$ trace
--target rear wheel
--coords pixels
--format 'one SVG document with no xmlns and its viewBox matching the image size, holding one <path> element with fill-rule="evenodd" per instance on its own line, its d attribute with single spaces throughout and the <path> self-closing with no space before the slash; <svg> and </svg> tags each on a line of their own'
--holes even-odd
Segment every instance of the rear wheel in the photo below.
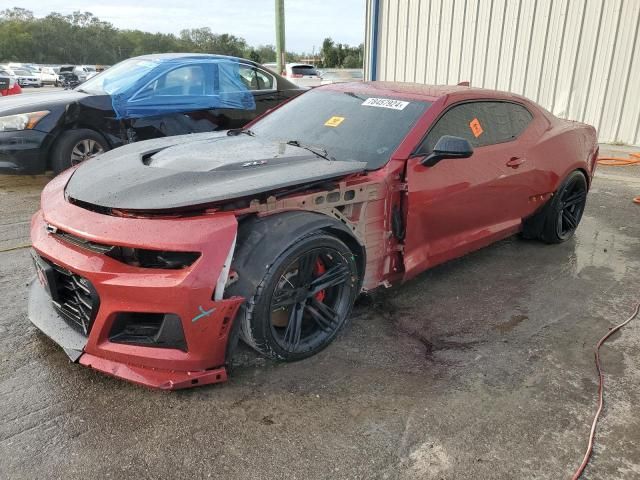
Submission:
<svg viewBox="0 0 640 480">
<path fill-rule="evenodd" d="M 52 168 L 56 174 L 68 168 L 92 157 L 101 154 L 109 149 L 107 143 L 101 135 L 94 131 L 89 129 L 74 129 L 63 133 L 56 143 L 52 151 L 51 160 L 51 164 Z"/>
<path fill-rule="evenodd" d="M 540 234 L 540 238 L 547 243 L 561 243 L 571 238 L 575 232 L 580 222 L 585 208 L 588 188 L 587 182 L 584 174 L 579 171 L 574 171 L 563 182 L 552 199 L 545 212 Z"/>
<path fill-rule="evenodd" d="M 247 300 L 240 313 L 241 334 L 245 341 L 265 356 L 286 361 L 299 360 L 313 355 L 330 344 L 347 321 L 359 289 L 358 272 L 353 255 L 348 246 L 334 236 L 320 232 L 304 237 L 280 254 L 265 271 L 263 263 L 246 262 L 256 272 L 238 272 L 260 280 L 252 292 L 241 292 Z"/>
</svg>

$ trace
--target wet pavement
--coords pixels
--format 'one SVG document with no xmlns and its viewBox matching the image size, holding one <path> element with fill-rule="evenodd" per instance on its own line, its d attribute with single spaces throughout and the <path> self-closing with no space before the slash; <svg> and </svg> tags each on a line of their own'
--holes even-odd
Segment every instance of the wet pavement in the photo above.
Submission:
<svg viewBox="0 0 640 480">
<path fill-rule="evenodd" d="M 26 318 L 27 282 L 32 274 L 28 247 L 28 219 L 35 210 L 45 177 L 0 177 L 0 406 L 0 479 L 65 478 L 136 478 L 459 479 L 568 478 L 581 461 L 596 403 L 597 386 L 592 347 L 605 332 L 628 316 L 640 298 L 640 207 L 630 200 L 640 193 L 640 166 L 599 169 L 576 238 L 558 247 L 512 238 L 427 272 L 408 284 L 360 300 L 351 322 L 335 343 L 314 358 L 293 364 L 274 364 L 242 348 L 228 384 L 170 393 L 154 391 L 103 376 L 69 361 L 62 351 L 30 325 Z M 584 478 L 640 479 L 640 366 L 640 318 L 612 337 L 602 354 L 606 378 L 606 408 L 598 430 L 596 452 Z"/>
</svg>

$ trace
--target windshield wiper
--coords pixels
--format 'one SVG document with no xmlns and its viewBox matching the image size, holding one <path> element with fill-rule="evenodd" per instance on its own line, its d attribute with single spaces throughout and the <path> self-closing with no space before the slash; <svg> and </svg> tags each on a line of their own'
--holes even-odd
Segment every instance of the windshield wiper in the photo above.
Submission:
<svg viewBox="0 0 640 480">
<path fill-rule="evenodd" d="M 236 129 L 231 129 L 227 131 L 227 136 L 236 136 L 240 134 L 245 134 L 251 136 L 255 136 L 255 133 L 249 129 L 239 128 L 234 128 Z"/>
<path fill-rule="evenodd" d="M 329 161 L 337 161 L 334 157 L 329 154 L 327 150 L 321 147 L 316 147 L 301 143 L 297 140 L 288 140 L 286 144 L 307 150 L 316 155 Z"/>
</svg>

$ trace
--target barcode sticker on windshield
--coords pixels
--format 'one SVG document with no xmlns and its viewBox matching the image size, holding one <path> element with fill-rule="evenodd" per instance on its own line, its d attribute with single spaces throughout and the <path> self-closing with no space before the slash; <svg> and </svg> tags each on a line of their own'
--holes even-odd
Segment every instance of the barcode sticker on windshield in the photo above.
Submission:
<svg viewBox="0 0 640 480">
<path fill-rule="evenodd" d="M 410 102 L 404 101 L 391 99 L 377 98 L 367 98 L 361 105 L 368 106 L 386 108 L 398 110 L 403 110 Z"/>
</svg>

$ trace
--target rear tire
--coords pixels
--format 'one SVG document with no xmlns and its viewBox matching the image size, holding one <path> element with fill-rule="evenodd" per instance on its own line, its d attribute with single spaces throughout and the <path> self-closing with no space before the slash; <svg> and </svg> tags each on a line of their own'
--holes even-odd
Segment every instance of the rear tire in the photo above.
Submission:
<svg viewBox="0 0 640 480">
<path fill-rule="evenodd" d="M 55 174 L 57 174 L 70 167 L 87 159 L 109 150 L 109 146 L 103 136 L 93 130 L 87 129 L 74 129 L 62 133 L 51 152 L 51 166 Z"/>
<path fill-rule="evenodd" d="M 270 358 L 287 361 L 296 361 L 312 356 L 330 344 L 347 322 L 359 289 L 358 269 L 352 252 L 347 245 L 337 238 L 321 230 L 302 238 L 287 248 L 265 268 L 264 262 L 252 261 L 251 255 L 243 261 L 244 271 L 237 271 L 241 277 L 256 279 L 252 284 L 232 294 L 244 296 L 247 300 L 240 310 L 236 321 L 240 322 L 240 333 L 245 342 L 262 354 Z"/>
<path fill-rule="evenodd" d="M 565 242 L 573 236 L 580 222 L 585 208 L 588 189 L 587 181 L 583 173 L 576 170 L 569 174 L 559 187 L 555 194 L 543 210 L 538 238 L 547 243 L 554 244 Z"/>
</svg>

